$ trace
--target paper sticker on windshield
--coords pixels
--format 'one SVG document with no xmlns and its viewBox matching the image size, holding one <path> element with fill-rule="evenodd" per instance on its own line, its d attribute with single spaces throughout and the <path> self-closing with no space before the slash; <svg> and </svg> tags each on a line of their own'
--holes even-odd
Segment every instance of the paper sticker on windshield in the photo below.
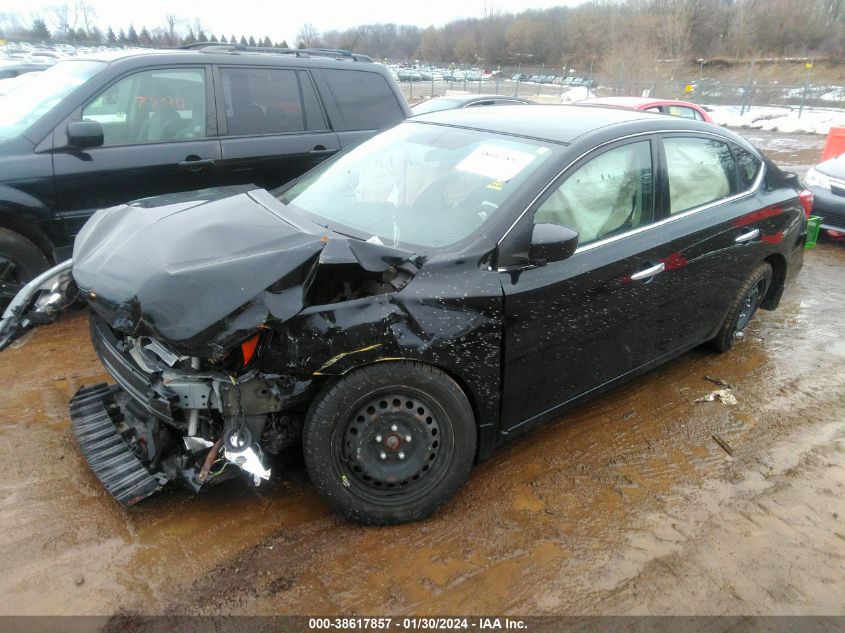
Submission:
<svg viewBox="0 0 845 633">
<path fill-rule="evenodd" d="M 500 191 L 502 190 L 502 181 L 500 180 L 495 180 L 485 186 L 487 187 L 486 188 L 495 190 Z"/>
<path fill-rule="evenodd" d="M 526 152 L 513 149 L 500 147 L 490 144 L 486 144 L 479 147 L 456 166 L 456 170 L 472 173 L 502 181 L 508 181 L 516 175 L 536 157 Z"/>
</svg>

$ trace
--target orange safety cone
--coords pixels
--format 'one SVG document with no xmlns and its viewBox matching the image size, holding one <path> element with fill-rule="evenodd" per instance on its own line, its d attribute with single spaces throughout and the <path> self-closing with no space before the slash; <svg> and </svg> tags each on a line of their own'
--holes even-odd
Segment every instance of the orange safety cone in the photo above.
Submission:
<svg viewBox="0 0 845 633">
<path fill-rule="evenodd" d="M 831 127 L 824 146 L 821 159 L 823 161 L 845 154 L 845 128 L 841 127 Z"/>
</svg>

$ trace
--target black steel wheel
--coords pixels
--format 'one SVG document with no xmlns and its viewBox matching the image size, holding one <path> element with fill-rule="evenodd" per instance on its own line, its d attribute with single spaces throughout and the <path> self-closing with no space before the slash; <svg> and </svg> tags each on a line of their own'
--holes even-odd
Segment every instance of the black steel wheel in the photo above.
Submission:
<svg viewBox="0 0 845 633">
<path fill-rule="evenodd" d="M 772 279 L 772 268 L 769 263 L 763 262 L 755 268 L 740 288 L 728 311 L 727 315 L 718 334 L 710 343 L 711 347 L 720 352 L 726 352 L 733 347 L 737 339 L 737 334 L 745 329 L 752 319 L 769 290 Z"/>
<path fill-rule="evenodd" d="M 323 497 L 344 517 L 366 524 L 390 524 L 416 520 L 428 515 L 451 496 L 467 477 L 475 455 L 476 429 L 471 407 L 459 386 L 444 373 L 432 367 L 412 362 L 389 362 L 361 368 L 331 384 L 316 398 L 306 418 L 303 436 L 305 461 L 311 477 Z"/>
<path fill-rule="evenodd" d="M 4 310 L 21 288 L 29 281 L 44 271 L 49 267 L 49 263 L 37 247 L 32 242 L 20 235 L 7 229 L 0 228 L 0 314 Z"/>
</svg>

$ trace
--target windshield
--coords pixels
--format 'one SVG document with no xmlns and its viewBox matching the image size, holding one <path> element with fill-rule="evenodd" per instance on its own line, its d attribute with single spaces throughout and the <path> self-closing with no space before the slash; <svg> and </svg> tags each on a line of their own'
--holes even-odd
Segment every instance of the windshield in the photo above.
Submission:
<svg viewBox="0 0 845 633">
<path fill-rule="evenodd" d="M 337 231 L 395 247 L 405 244 L 419 248 L 445 248 L 466 239 L 494 216 L 507 200 L 553 153 L 552 148 L 540 142 L 482 131 L 419 123 L 407 122 L 383 132 L 307 175 L 303 179 L 279 194 L 279 200 L 312 214 L 317 222 Z"/>
<path fill-rule="evenodd" d="M 415 105 L 411 108 L 414 115 L 423 114 L 438 111 L 451 109 L 459 107 L 463 101 L 458 100 L 444 99 L 432 99 Z"/>
<path fill-rule="evenodd" d="M 0 103 L 0 140 L 10 139 L 18 136 L 58 104 L 64 97 L 106 66 L 104 62 L 92 61 L 75 61 L 69 60 L 61 62 L 42 72 L 31 74 L 38 75 L 16 87 L 4 97 Z"/>
</svg>

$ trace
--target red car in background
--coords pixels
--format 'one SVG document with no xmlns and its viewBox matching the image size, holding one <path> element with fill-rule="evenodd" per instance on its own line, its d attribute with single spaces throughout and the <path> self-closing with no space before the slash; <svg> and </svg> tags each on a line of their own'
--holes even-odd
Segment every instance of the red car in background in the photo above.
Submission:
<svg viewBox="0 0 845 633">
<path fill-rule="evenodd" d="M 714 121 L 707 111 L 695 104 L 682 101 L 650 98 L 644 97 L 620 97 L 609 97 L 588 99 L 578 102 L 577 105 L 592 105 L 613 106 L 637 110 L 650 111 L 713 123 Z"/>
</svg>

